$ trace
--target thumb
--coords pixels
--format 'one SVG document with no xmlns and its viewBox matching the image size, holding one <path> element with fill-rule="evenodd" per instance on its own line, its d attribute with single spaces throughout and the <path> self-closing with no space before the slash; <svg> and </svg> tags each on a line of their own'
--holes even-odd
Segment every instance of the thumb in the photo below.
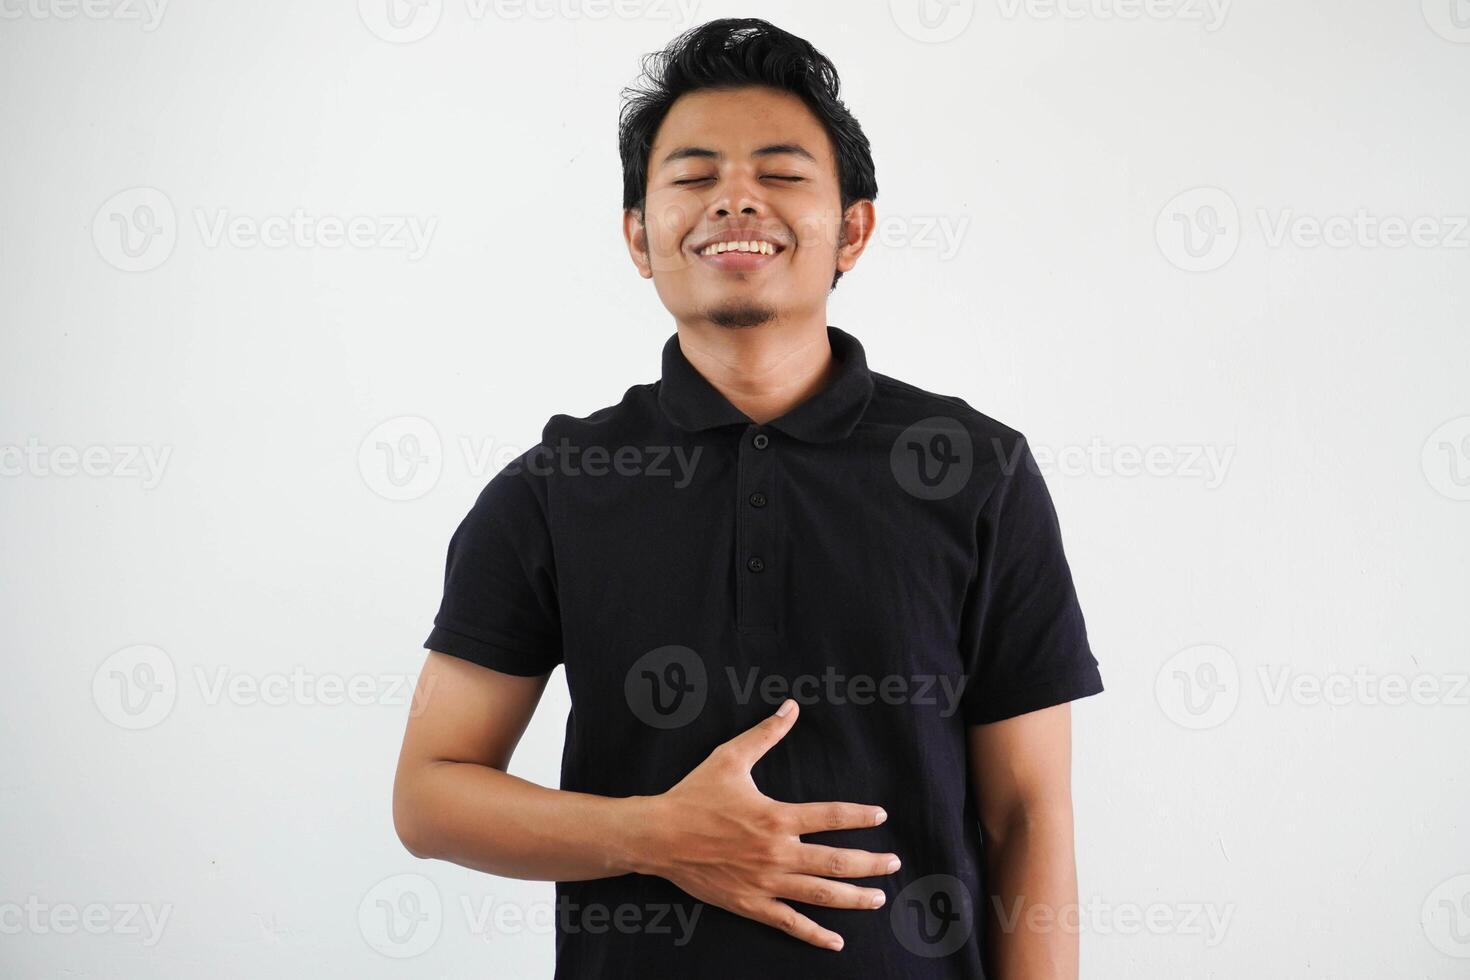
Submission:
<svg viewBox="0 0 1470 980">
<path fill-rule="evenodd" d="M 788 733 L 793 726 L 799 712 L 797 702 L 788 698 L 780 705 L 775 713 L 726 742 L 724 746 L 737 763 L 747 772 L 775 745 Z"/>
</svg>

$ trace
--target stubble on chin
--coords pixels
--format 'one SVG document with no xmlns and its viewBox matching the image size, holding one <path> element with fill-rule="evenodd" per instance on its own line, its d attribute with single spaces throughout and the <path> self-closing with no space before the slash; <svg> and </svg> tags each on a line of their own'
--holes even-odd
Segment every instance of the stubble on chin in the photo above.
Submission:
<svg viewBox="0 0 1470 980">
<path fill-rule="evenodd" d="M 775 319 L 776 311 L 772 308 L 764 305 L 747 302 L 733 302 L 711 308 L 705 312 L 705 318 L 715 326 L 728 329 L 747 329 L 763 325 Z"/>
</svg>

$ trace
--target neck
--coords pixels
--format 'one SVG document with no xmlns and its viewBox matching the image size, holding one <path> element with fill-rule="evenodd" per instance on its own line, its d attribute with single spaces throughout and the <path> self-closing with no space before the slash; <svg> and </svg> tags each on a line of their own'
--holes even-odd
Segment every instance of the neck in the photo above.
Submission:
<svg viewBox="0 0 1470 980">
<path fill-rule="evenodd" d="M 786 324 L 775 330 L 768 326 L 740 329 L 706 326 L 678 325 L 679 345 L 687 361 L 722 395 L 757 425 L 780 417 L 823 389 L 838 366 L 832 354 L 824 323 L 798 329 Z"/>
</svg>

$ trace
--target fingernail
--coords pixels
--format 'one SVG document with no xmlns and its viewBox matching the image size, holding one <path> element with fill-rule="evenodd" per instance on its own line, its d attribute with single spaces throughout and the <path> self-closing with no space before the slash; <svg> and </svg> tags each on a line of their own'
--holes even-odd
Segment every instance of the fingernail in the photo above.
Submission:
<svg viewBox="0 0 1470 980">
<path fill-rule="evenodd" d="M 828 942 L 827 947 L 835 951 L 840 951 L 844 945 L 844 940 L 840 937 L 836 937 Z"/>
<path fill-rule="evenodd" d="M 879 809 L 874 819 L 873 823 L 875 826 L 884 822 L 887 818 L 887 814 L 885 810 Z"/>
<path fill-rule="evenodd" d="M 794 705 L 794 701 L 790 699 L 786 699 L 781 705 L 776 712 L 777 716 L 784 717 L 790 713 Z"/>
<path fill-rule="evenodd" d="M 884 893 L 878 891 L 870 900 L 870 907 L 875 909 L 880 907 L 884 904 L 886 897 Z"/>
<path fill-rule="evenodd" d="M 891 873 L 897 871 L 901 865 L 900 859 L 895 855 L 889 862 L 887 868 L 888 872 Z"/>
</svg>

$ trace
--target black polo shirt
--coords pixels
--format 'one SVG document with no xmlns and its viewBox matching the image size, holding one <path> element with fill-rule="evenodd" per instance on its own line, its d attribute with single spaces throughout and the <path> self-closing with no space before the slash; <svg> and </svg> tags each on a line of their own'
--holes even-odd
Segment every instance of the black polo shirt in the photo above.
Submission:
<svg viewBox="0 0 1470 980">
<path fill-rule="evenodd" d="M 803 705 L 796 727 L 753 769 L 760 790 L 789 802 L 846 801 L 883 806 L 890 816 L 880 827 L 806 835 L 806 841 L 899 854 L 903 867 L 893 875 L 844 881 L 885 889 L 888 903 L 874 912 L 791 904 L 846 939 L 842 952 L 820 949 L 692 897 L 663 878 L 635 874 L 556 885 L 557 980 L 907 978 L 979 978 L 984 888 L 975 798 L 967 765 L 967 729 L 1102 691 L 1049 495 L 1023 435 L 952 397 L 937 395 L 871 371 L 855 337 L 827 328 L 838 370 L 824 389 L 777 420 L 755 425 L 692 368 L 673 335 L 664 347 L 661 380 L 629 388 L 620 403 L 583 417 L 552 416 L 541 441 L 490 480 L 450 541 L 443 599 L 426 647 L 508 673 L 538 676 L 563 663 L 571 698 L 561 773 L 562 789 L 610 796 L 651 795 L 669 789 L 721 743 L 766 717 L 789 695 Z"/>
</svg>

